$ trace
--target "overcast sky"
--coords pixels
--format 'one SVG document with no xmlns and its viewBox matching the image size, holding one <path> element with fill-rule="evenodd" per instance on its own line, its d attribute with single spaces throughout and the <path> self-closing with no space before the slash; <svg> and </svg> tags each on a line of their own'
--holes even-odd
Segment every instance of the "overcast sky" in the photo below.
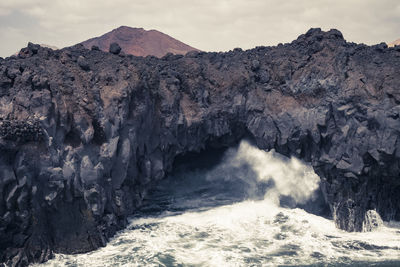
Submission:
<svg viewBox="0 0 400 267">
<path fill-rule="evenodd" d="M 332 28 L 340 29 L 347 41 L 375 44 L 383 41 L 389 42 L 400 38 L 400 0 L 203 0 L 199 1 L 183 0 L 51 0 L 0 0 L 0 57 L 8 56 L 25 47 L 28 41 L 56 46 L 60 48 L 71 45 L 102 34 L 122 25 L 158 30 L 194 47 L 207 51 L 224 51 L 239 47 L 246 49 L 261 45 L 274 45 L 291 41 L 312 27 L 320 27 L 325 30 Z"/>
</svg>

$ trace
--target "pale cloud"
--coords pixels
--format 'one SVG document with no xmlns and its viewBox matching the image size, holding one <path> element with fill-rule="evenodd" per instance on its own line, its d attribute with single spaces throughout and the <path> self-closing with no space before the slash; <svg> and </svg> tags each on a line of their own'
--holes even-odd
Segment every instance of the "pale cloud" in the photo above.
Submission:
<svg viewBox="0 0 400 267">
<path fill-rule="evenodd" d="M 208 51 L 225 51 L 236 47 L 249 48 L 259 45 L 272 45 L 291 41 L 311 27 L 321 27 L 326 30 L 333 28 L 341 30 L 347 40 L 372 44 L 400 38 L 400 3 L 396 0 L 262 0 L 204 0 L 200 1 L 174 0 L 153 1 L 149 0 L 118 0 L 110 1 L 88 0 L 1 0 L 0 5 L 0 34 L 2 41 L 0 45 L 0 56 L 9 56 L 30 41 L 63 47 L 71 45 L 106 32 L 121 25 L 159 30 L 195 47 Z"/>
<path fill-rule="evenodd" d="M 11 11 L 9 9 L 3 8 L 0 7 L 0 16 L 4 16 L 9 15 Z"/>
</svg>

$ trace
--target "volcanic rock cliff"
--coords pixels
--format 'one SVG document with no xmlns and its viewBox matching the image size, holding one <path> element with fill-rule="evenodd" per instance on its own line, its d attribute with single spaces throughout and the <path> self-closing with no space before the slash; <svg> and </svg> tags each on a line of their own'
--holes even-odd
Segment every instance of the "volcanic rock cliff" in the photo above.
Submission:
<svg viewBox="0 0 400 267">
<path fill-rule="evenodd" d="M 370 210 L 376 210 L 384 220 L 400 220 L 400 48 L 389 48 L 384 44 L 369 46 L 346 42 L 339 31 L 312 29 L 291 43 L 274 47 L 259 47 L 246 51 L 238 49 L 224 53 L 191 52 L 184 56 L 171 55 L 161 58 L 117 55 L 97 50 L 87 50 L 81 45 L 55 51 L 31 43 L 16 56 L 0 61 L 0 261 L 12 266 L 25 266 L 29 262 L 45 262 L 54 252 L 65 253 L 86 252 L 105 245 L 109 237 L 126 225 L 128 215 L 133 214 L 150 186 L 169 172 L 176 156 L 213 147 L 230 146 L 245 137 L 252 138 L 258 147 L 266 150 L 273 149 L 284 155 L 292 155 L 309 162 L 320 177 L 324 194 L 338 228 L 357 232 L 364 228 Z"/>
</svg>

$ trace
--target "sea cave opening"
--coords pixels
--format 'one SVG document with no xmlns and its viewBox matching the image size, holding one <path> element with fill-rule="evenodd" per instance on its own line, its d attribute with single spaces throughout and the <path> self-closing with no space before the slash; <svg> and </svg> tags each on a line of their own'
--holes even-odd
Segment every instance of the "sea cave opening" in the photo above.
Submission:
<svg viewBox="0 0 400 267">
<path fill-rule="evenodd" d="M 331 219 L 331 212 L 329 206 L 326 202 L 322 192 L 319 177 L 310 165 L 294 157 L 289 158 L 278 153 L 274 150 L 268 151 L 257 148 L 255 141 L 247 137 L 230 146 L 223 147 L 210 145 L 200 152 L 191 152 L 178 156 L 175 160 L 171 172 L 148 192 L 139 211 L 139 216 L 178 213 L 189 211 L 202 211 L 225 205 L 230 205 L 245 201 L 268 201 L 280 207 L 293 209 L 298 208 L 302 209 L 309 213 Z"/>
</svg>

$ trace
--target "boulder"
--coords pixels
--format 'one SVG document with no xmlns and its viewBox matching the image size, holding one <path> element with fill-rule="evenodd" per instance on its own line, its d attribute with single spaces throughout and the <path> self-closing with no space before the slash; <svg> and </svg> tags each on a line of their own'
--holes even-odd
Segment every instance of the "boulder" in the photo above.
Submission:
<svg viewBox="0 0 400 267">
<path fill-rule="evenodd" d="M 82 68 L 81 69 L 85 70 L 86 71 L 90 70 L 90 66 L 88 62 L 85 58 L 86 57 L 80 56 L 79 56 L 77 60 L 78 65 Z"/>
<path fill-rule="evenodd" d="M 109 48 L 109 52 L 113 54 L 117 55 L 121 52 L 121 48 L 118 43 L 111 43 Z"/>
</svg>

